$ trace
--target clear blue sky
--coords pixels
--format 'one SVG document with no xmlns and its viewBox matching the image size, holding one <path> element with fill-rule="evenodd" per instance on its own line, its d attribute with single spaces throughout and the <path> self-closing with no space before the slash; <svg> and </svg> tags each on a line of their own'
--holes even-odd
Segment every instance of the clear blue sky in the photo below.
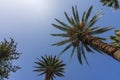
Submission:
<svg viewBox="0 0 120 80">
<path fill-rule="evenodd" d="M 34 68 L 33 66 L 35 66 L 34 61 L 36 61 L 36 58 L 42 56 L 46 54 L 58 54 L 64 47 L 65 46 L 59 47 L 51 46 L 51 44 L 56 42 L 60 40 L 62 38 L 53 37 L 49 35 L 53 33 L 58 33 L 59 31 L 51 26 L 52 23 L 56 23 L 54 19 L 55 18 L 57 18 L 61 20 L 66 22 L 65 16 L 64 15 L 64 11 L 68 12 L 71 16 L 71 6 L 77 5 L 78 7 L 80 17 L 85 9 L 86 10 L 92 5 L 94 6 L 93 13 L 93 14 L 98 10 L 102 8 L 103 8 L 104 17 L 100 19 L 100 21 L 95 25 L 98 26 L 98 25 L 103 27 L 106 26 L 110 26 L 112 25 L 115 29 L 119 29 L 120 21 L 120 17 L 119 19 L 120 14 L 120 10 L 114 11 L 113 9 L 101 6 L 101 3 L 97 0 L 47 0 L 0 0 L 0 41 L 1 41 L 5 38 L 9 39 L 11 36 L 18 44 L 18 51 L 22 53 L 21 57 L 16 61 L 13 63 L 22 67 L 22 69 L 17 71 L 16 73 L 11 73 L 11 77 L 7 80 L 43 80 L 45 76 L 37 76 L 38 73 L 31 71 L 35 69 Z M 66 69 L 65 77 L 61 78 L 58 77 L 54 80 L 120 80 L 120 72 L 119 67 L 120 69 L 120 63 L 116 61 L 110 57 L 109 56 L 100 54 L 96 52 L 96 54 L 86 53 L 90 66 L 87 66 L 85 62 L 83 66 L 82 67 L 79 63 L 75 54 L 74 57 L 73 55 L 72 62 L 69 62 L 69 58 L 71 50 L 67 51 L 65 54 L 61 56 L 61 59 L 67 64 Z M 106 37 L 110 35 L 114 35 L 114 30 L 111 31 L 101 35 L 100 36 Z"/>
</svg>

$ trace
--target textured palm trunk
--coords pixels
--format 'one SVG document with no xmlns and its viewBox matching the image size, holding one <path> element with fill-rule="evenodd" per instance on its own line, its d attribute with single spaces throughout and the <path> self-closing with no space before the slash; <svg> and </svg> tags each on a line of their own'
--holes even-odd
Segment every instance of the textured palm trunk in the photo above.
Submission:
<svg viewBox="0 0 120 80">
<path fill-rule="evenodd" d="M 50 80 L 50 75 L 48 74 L 45 75 L 45 80 Z"/>
<path fill-rule="evenodd" d="M 106 43 L 102 42 L 102 40 L 96 38 L 90 35 L 85 35 L 84 38 L 85 41 L 88 45 L 93 46 L 99 50 L 103 52 L 112 57 L 118 61 L 120 61 L 120 49 L 117 48 L 113 46 Z"/>
</svg>

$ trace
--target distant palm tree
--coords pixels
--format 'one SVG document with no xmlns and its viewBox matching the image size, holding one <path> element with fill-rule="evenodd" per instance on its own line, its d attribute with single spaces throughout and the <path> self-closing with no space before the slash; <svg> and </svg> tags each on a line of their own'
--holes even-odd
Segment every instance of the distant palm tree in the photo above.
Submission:
<svg viewBox="0 0 120 80">
<path fill-rule="evenodd" d="M 71 55 L 71 57 L 73 56 L 75 49 L 77 52 L 77 56 L 80 63 L 81 65 L 82 63 L 82 55 L 83 57 L 86 61 L 88 64 L 87 58 L 86 60 L 85 51 L 83 50 L 87 50 L 89 52 L 93 52 L 93 50 L 95 50 L 101 53 L 103 53 L 103 52 L 111 56 L 119 61 L 120 61 L 120 50 L 119 50 L 115 47 L 106 43 L 105 43 L 101 40 L 106 40 L 103 38 L 97 37 L 96 34 L 100 34 L 104 32 L 108 31 L 112 29 L 113 28 L 109 26 L 109 27 L 100 28 L 100 26 L 96 27 L 94 27 L 94 24 L 101 18 L 102 14 L 101 15 L 101 10 L 96 13 L 92 18 L 89 18 L 91 13 L 91 11 L 93 7 L 92 5 L 88 10 L 86 13 L 86 11 L 84 12 L 82 17 L 80 21 L 80 19 L 78 13 L 77 7 L 72 7 L 73 17 L 69 17 L 67 13 L 65 11 L 65 15 L 69 23 L 69 25 L 57 19 L 54 19 L 60 24 L 51 24 L 56 28 L 63 31 L 65 33 L 55 34 L 50 34 L 53 36 L 58 36 L 66 38 L 68 38 L 64 40 L 54 44 L 52 45 L 60 46 L 66 44 L 68 44 L 65 48 L 60 54 L 64 53 L 67 50 L 72 47 L 73 47 Z"/>
<path fill-rule="evenodd" d="M 114 46 L 115 46 L 120 49 L 120 30 L 115 30 L 115 36 L 110 36 L 111 41 L 112 40 L 111 44 Z"/>
<path fill-rule="evenodd" d="M 0 42 L 0 80 L 4 80 L 6 77 L 8 79 L 10 75 L 10 72 L 15 72 L 19 69 L 21 68 L 18 66 L 13 66 L 12 64 L 13 60 L 17 60 L 20 56 L 21 53 L 18 53 L 16 47 L 17 49 L 17 45 L 11 37 L 11 41 L 7 41 L 5 38 L 4 41 Z"/>
<path fill-rule="evenodd" d="M 55 76 L 61 77 L 65 76 L 63 75 L 65 67 L 64 69 L 64 67 L 65 65 L 62 60 L 58 60 L 60 59 L 56 56 L 49 56 L 45 55 L 47 56 L 41 56 L 41 59 L 39 59 L 39 57 L 37 62 L 34 62 L 38 65 L 34 67 L 37 68 L 33 71 L 41 73 L 39 75 L 39 76 L 45 74 L 45 79 L 43 80 L 53 80 L 53 79 L 57 77 Z"/>
<path fill-rule="evenodd" d="M 118 9 L 120 7 L 119 2 L 118 0 L 101 0 L 101 2 L 103 5 L 107 5 L 109 7 L 113 7 L 114 9 Z"/>
</svg>

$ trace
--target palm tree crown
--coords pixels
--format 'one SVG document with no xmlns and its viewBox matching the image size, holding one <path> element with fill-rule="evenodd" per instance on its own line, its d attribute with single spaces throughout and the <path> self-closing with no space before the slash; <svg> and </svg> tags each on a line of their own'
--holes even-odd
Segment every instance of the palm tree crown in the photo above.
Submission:
<svg viewBox="0 0 120 80">
<path fill-rule="evenodd" d="M 119 2 L 118 0 L 101 0 L 101 2 L 103 5 L 107 5 L 109 7 L 113 7 L 114 9 L 118 9 L 120 7 Z"/>
<path fill-rule="evenodd" d="M 71 59 L 76 49 L 77 53 L 77 56 L 80 63 L 81 65 L 82 63 L 82 58 L 81 60 L 82 56 L 83 56 L 83 57 L 87 63 L 88 63 L 86 58 L 84 49 L 88 51 L 89 52 L 93 52 L 92 48 L 93 49 L 99 52 L 102 52 L 95 47 L 96 46 L 88 45 L 86 41 L 85 39 L 84 41 L 84 36 L 88 34 L 93 36 L 97 39 L 102 40 L 106 40 L 103 38 L 101 38 L 94 35 L 99 34 L 107 31 L 112 29 L 113 28 L 109 26 L 109 27 L 100 28 L 99 26 L 95 27 L 94 26 L 95 23 L 101 18 L 103 14 L 101 12 L 101 10 L 100 10 L 97 12 L 96 13 L 91 19 L 90 16 L 93 6 L 92 6 L 87 10 L 89 11 L 85 11 L 82 16 L 81 21 L 78 14 L 78 11 L 76 5 L 75 7 L 72 7 L 72 9 L 73 17 L 69 17 L 67 13 L 65 11 L 65 16 L 69 23 L 70 24 L 67 24 L 57 19 L 54 19 L 60 24 L 52 24 L 54 27 L 64 32 L 65 33 L 55 34 L 50 34 L 53 36 L 58 36 L 68 38 L 64 40 L 54 44 L 52 45 L 60 46 L 66 44 L 68 44 L 60 54 L 64 53 L 67 50 L 72 47 L 73 47 L 71 55 L 71 57 L 70 57 Z"/>
<path fill-rule="evenodd" d="M 60 59 L 56 56 L 50 56 L 44 55 L 46 56 L 41 56 L 41 59 L 39 59 L 39 57 L 37 62 L 34 62 L 39 66 L 35 66 L 36 69 L 34 71 L 41 73 L 38 75 L 42 75 L 45 74 L 45 80 L 53 80 L 53 79 L 57 77 L 55 76 L 57 76 L 61 77 L 65 75 L 63 75 L 64 71 L 64 66 L 67 64 L 64 64 L 62 60 L 58 60 Z"/>
</svg>

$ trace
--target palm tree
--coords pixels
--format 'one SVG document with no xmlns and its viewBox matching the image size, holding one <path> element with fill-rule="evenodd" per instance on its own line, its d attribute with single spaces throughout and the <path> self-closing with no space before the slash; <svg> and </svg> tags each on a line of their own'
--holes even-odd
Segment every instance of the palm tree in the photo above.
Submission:
<svg viewBox="0 0 120 80">
<path fill-rule="evenodd" d="M 20 56 L 21 53 L 18 53 L 16 47 L 17 49 L 17 45 L 11 37 L 11 41 L 7 41 L 5 38 L 4 41 L 0 42 L 0 80 L 4 80 L 6 77 L 8 79 L 10 75 L 10 72 L 15 72 L 19 69 L 21 68 L 18 66 L 13 66 L 12 63 L 13 60 L 17 60 Z"/>
<path fill-rule="evenodd" d="M 102 0 L 100 1 L 103 5 L 107 5 L 109 7 L 113 7 L 114 9 L 118 9 L 120 7 L 119 2 L 118 0 Z"/>
<path fill-rule="evenodd" d="M 72 51 L 71 56 L 72 57 L 76 49 L 77 53 L 77 56 L 80 63 L 81 65 L 82 63 L 82 55 L 83 57 L 88 64 L 87 58 L 86 60 L 85 50 L 89 52 L 95 53 L 94 52 L 93 50 L 95 50 L 101 53 L 103 53 L 103 52 L 111 56 L 117 60 L 120 61 L 120 50 L 114 46 L 108 44 L 103 42 L 104 38 L 98 37 L 95 35 L 108 31 L 112 29 L 113 28 L 109 26 L 107 27 L 101 28 L 98 26 L 99 27 L 94 27 L 94 24 L 100 19 L 102 15 L 101 10 L 97 11 L 95 15 L 91 18 L 89 18 L 93 7 L 92 5 L 88 10 L 87 12 L 85 11 L 82 16 L 81 21 L 78 14 L 78 12 L 77 7 L 72 7 L 73 17 L 69 17 L 67 13 L 65 11 L 65 17 L 67 18 L 69 25 L 63 22 L 58 19 L 54 19 L 60 24 L 52 24 L 54 27 L 62 31 L 63 31 L 63 33 L 57 34 L 50 34 L 53 36 L 58 36 L 66 38 L 66 39 L 57 43 L 56 43 L 52 45 L 60 46 L 66 44 L 68 44 L 60 54 L 64 53 L 67 50 L 72 47 Z"/>
<path fill-rule="evenodd" d="M 115 36 L 110 36 L 111 41 L 112 40 L 111 44 L 114 46 L 115 46 L 120 49 L 120 30 L 115 30 Z"/>
<path fill-rule="evenodd" d="M 37 58 L 39 60 L 36 62 L 34 62 L 38 65 L 34 67 L 37 68 L 33 71 L 41 73 L 38 75 L 42 75 L 45 74 L 45 79 L 43 80 L 53 80 L 53 79 L 57 77 L 55 76 L 61 77 L 65 76 L 63 75 L 64 71 L 64 66 L 67 64 L 64 64 L 62 60 L 58 60 L 60 59 L 56 56 L 51 56 L 53 55 L 49 56 L 45 55 L 46 56 L 41 56 L 41 59 Z"/>
</svg>

